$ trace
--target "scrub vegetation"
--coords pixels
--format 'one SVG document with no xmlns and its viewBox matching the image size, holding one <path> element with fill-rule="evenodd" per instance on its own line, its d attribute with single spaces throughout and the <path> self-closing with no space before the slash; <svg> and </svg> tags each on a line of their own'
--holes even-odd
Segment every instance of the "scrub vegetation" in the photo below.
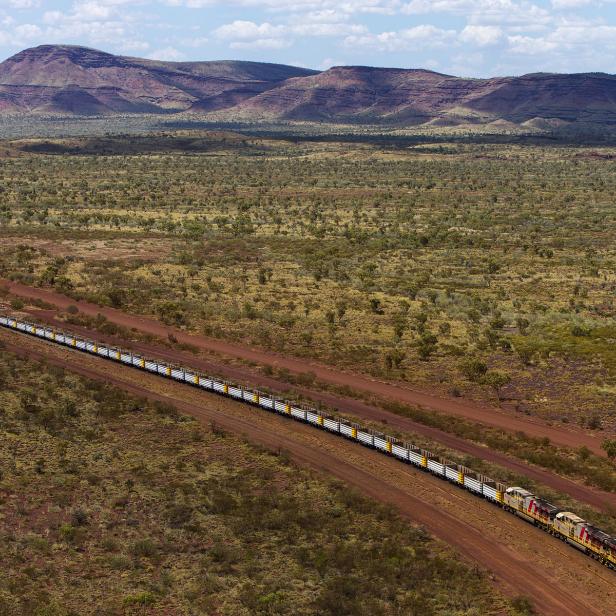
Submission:
<svg viewBox="0 0 616 616">
<path fill-rule="evenodd" d="M 61 616 L 89 614 L 228 614 L 233 616 L 263 614 L 375 615 L 379 614 L 520 615 L 532 613 L 532 606 L 522 597 L 508 604 L 492 587 L 487 577 L 390 511 L 339 485 L 295 468 L 282 456 L 263 451 L 212 426 L 208 430 L 168 405 L 135 399 L 116 389 L 72 375 L 60 369 L 20 359 L 0 348 L 0 586 L 0 614 Z"/>
<path fill-rule="evenodd" d="M 152 314 L 174 326 L 322 361 L 377 376 L 441 390 L 445 394 L 483 398 L 512 410 L 608 432 L 616 427 L 613 397 L 616 392 L 615 253 L 616 149 L 507 143 L 389 141 L 386 147 L 376 139 L 272 139 L 186 132 L 145 137 L 7 142 L 2 164 L 0 274 L 133 312 Z"/>
</svg>

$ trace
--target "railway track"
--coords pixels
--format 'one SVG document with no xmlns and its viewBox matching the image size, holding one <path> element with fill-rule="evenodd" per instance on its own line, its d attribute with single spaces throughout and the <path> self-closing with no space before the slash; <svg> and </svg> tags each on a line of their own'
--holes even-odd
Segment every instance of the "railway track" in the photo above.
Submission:
<svg viewBox="0 0 616 616">
<path fill-rule="evenodd" d="M 337 417 L 324 414 L 315 409 L 301 407 L 291 401 L 278 399 L 271 394 L 239 386 L 214 377 L 201 374 L 193 369 L 174 365 L 145 357 L 123 349 L 107 345 L 54 328 L 16 319 L 8 315 L 0 315 L 0 326 L 164 377 L 279 414 L 347 439 L 421 469 L 462 488 L 537 526 L 597 560 L 610 569 L 616 570 L 616 540 L 570 512 L 563 512 L 521 488 L 506 486 L 463 466 L 452 463 L 412 444 Z"/>
</svg>

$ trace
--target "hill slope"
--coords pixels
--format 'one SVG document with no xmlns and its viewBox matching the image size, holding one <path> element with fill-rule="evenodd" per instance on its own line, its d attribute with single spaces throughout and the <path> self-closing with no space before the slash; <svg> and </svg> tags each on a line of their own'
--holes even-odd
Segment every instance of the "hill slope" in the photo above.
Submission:
<svg viewBox="0 0 616 616">
<path fill-rule="evenodd" d="M 368 121 L 385 121 L 403 124 L 434 122 L 486 122 L 501 120 L 521 123 L 539 118 L 608 123 L 616 123 L 616 77 L 604 74 L 577 74 L 571 75 L 543 74 L 487 79 L 465 79 L 422 70 L 380 69 L 365 67 L 336 67 L 320 74 L 290 79 L 269 90 L 242 102 L 234 111 L 242 118 L 269 116 L 274 118 L 361 122 Z"/>
<path fill-rule="evenodd" d="M 260 93 L 291 77 L 310 75 L 313 71 L 292 67 L 245 62 L 204 62 L 176 63 L 152 61 L 118 56 L 83 47 L 46 45 L 23 51 L 0 64 L 0 111 L 21 111 L 81 114 L 129 112 L 135 113 L 181 111 L 197 106 L 204 111 L 228 106 Z"/>
<path fill-rule="evenodd" d="M 507 122 L 536 125 L 547 122 L 589 122 L 597 124 L 616 124 L 616 76 L 604 74 L 542 74 L 486 79 L 465 79 L 424 70 L 360 67 L 335 67 L 323 72 L 282 65 L 239 61 L 199 62 L 165 62 L 118 56 L 84 47 L 46 45 L 23 51 L 0 64 L 0 113 L 53 113 L 74 115 L 132 113 L 217 112 L 215 118 L 227 120 L 286 120 L 367 123 L 388 123 L 407 125 L 428 123 L 443 124 Z"/>
</svg>

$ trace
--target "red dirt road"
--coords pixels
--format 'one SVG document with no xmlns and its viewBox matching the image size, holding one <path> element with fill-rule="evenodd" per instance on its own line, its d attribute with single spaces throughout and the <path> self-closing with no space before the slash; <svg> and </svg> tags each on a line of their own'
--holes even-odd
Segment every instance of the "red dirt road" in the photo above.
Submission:
<svg viewBox="0 0 616 616">
<path fill-rule="evenodd" d="M 107 361 L 50 345 L 42 341 L 4 331 L 0 334 L 9 349 L 23 356 L 46 361 L 87 377 L 111 383 L 135 395 L 171 402 L 182 412 L 189 414 L 206 423 L 214 422 L 223 429 L 248 436 L 249 440 L 275 450 L 285 449 L 294 461 L 338 478 L 373 498 L 396 506 L 403 516 L 426 527 L 429 531 L 493 573 L 500 588 L 510 595 L 523 595 L 531 597 L 539 613 L 545 616 L 609 616 L 616 599 L 616 576 L 593 561 L 535 528 L 456 487 L 381 455 L 334 436 L 278 416 L 119 365 L 111 372 Z"/>
<path fill-rule="evenodd" d="M 173 335 L 179 343 L 188 344 L 206 351 L 212 351 L 228 356 L 287 369 L 296 373 L 312 372 L 322 381 L 370 393 L 382 397 L 452 415 L 460 416 L 513 432 L 522 431 L 531 436 L 542 437 L 547 436 L 554 444 L 574 448 L 584 445 L 597 455 L 606 455 L 601 446 L 603 438 L 577 429 L 548 425 L 540 420 L 514 416 L 499 409 L 475 402 L 443 397 L 409 388 L 401 384 L 378 381 L 365 376 L 344 372 L 332 367 L 302 359 L 289 357 L 239 344 L 187 333 L 181 330 L 167 326 L 152 318 L 128 314 L 116 309 L 76 300 L 51 290 L 32 287 L 0 278 L 0 285 L 19 297 L 40 299 L 65 310 L 69 305 L 76 305 L 82 313 L 91 316 L 102 314 L 113 323 L 164 338 Z"/>
<path fill-rule="evenodd" d="M 265 387 L 293 398 L 293 391 L 313 400 L 319 401 L 341 412 L 364 420 L 381 423 L 383 431 L 392 428 L 404 433 L 419 434 L 460 452 L 498 465 L 528 477 L 546 486 L 605 512 L 616 512 L 616 494 L 606 492 L 578 483 L 484 446 L 473 443 L 462 438 L 383 409 L 352 398 L 348 398 L 304 387 L 294 386 L 255 372 L 245 366 L 235 366 L 198 357 L 191 353 L 143 342 L 130 342 L 83 327 L 71 325 L 66 328 L 87 338 L 125 347 L 147 357 L 152 357 L 201 370 L 206 373 L 219 375 L 239 383 L 259 387 Z M 57 326 L 62 326 L 49 311 L 30 311 L 37 321 L 44 321 Z"/>
</svg>

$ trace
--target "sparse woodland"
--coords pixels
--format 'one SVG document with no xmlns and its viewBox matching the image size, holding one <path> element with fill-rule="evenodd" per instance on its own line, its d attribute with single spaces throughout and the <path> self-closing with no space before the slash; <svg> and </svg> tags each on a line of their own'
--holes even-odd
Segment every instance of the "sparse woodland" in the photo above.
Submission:
<svg viewBox="0 0 616 616">
<path fill-rule="evenodd" d="M 153 314 L 167 323 L 212 335 L 318 359 L 382 377 L 404 380 L 455 395 L 470 395 L 556 421 L 575 422 L 594 430 L 616 427 L 612 401 L 616 385 L 614 298 L 616 163 L 612 149 L 456 143 L 384 148 L 368 139 L 348 142 L 243 138 L 231 134 L 187 135 L 116 139 L 12 142 L 6 145 L 15 155 L 2 160 L 0 206 L 3 239 L 0 254 L 0 274 L 128 310 Z"/>
</svg>

